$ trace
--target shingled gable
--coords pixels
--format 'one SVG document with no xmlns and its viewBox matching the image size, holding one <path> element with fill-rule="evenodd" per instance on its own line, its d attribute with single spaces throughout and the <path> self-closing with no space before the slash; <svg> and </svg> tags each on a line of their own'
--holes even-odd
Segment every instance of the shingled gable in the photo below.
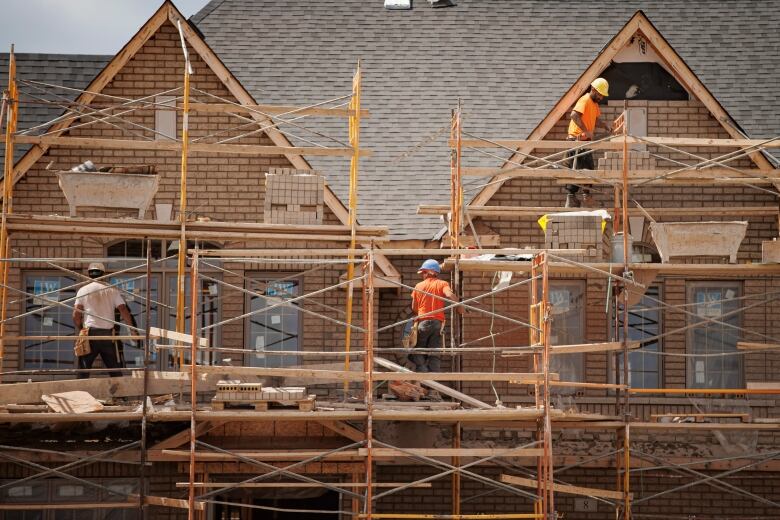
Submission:
<svg viewBox="0 0 780 520">
<path fill-rule="evenodd" d="M 233 96 L 242 104 L 258 104 L 230 71 L 216 54 L 194 29 L 170 0 L 166 0 L 130 40 L 108 63 L 76 99 L 74 103 L 80 105 L 89 105 L 155 33 L 167 22 L 177 27 L 180 23 L 185 40 L 195 51 Z M 14 166 L 13 180 L 15 184 L 21 180 L 29 169 L 50 149 L 48 144 L 36 144 L 29 149 Z M 275 145 L 288 147 L 293 146 L 282 133 L 273 127 L 271 118 L 252 112 L 251 117 L 257 121 L 258 125 L 263 125 L 265 133 Z M 346 226 L 349 222 L 349 213 L 346 207 L 326 184 L 324 198 L 324 202 L 340 221 Z M 46 134 L 57 136 L 66 131 L 75 119 L 69 118 L 55 123 L 47 129 Z M 378 255 L 377 264 L 385 275 L 395 278 L 400 276 L 398 272 L 384 256 Z M 284 155 L 296 169 L 311 169 L 310 165 L 301 155 Z"/>
<path fill-rule="evenodd" d="M 662 61 L 664 65 L 677 81 L 705 106 L 726 132 L 734 139 L 744 138 L 736 122 L 652 23 L 641 10 L 636 12 L 620 31 L 612 38 L 591 64 L 559 100 L 548 114 L 530 134 L 527 140 L 542 140 L 564 115 L 568 113 L 576 101 L 587 89 L 592 81 L 601 75 L 620 51 L 637 35 L 643 36 Z M 485 206 L 499 190 L 506 180 L 497 174 L 473 199 L 469 205 L 474 207 Z M 523 162 L 525 155 L 533 151 L 532 144 L 520 148 L 503 164 L 502 170 Z M 760 168 L 773 168 L 763 153 L 752 153 L 749 158 Z"/>
</svg>

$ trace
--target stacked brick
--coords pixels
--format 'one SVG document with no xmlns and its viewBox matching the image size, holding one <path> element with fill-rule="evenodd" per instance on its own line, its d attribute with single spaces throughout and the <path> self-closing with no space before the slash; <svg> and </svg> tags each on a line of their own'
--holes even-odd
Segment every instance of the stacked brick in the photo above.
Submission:
<svg viewBox="0 0 780 520">
<path fill-rule="evenodd" d="M 629 170 L 649 170 L 657 168 L 657 162 L 655 157 L 652 157 L 648 151 L 637 151 L 629 150 Z M 622 170 L 623 166 L 623 161 L 622 152 L 605 152 L 604 157 L 598 160 L 598 170 Z"/>
<path fill-rule="evenodd" d="M 287 168 L 272 168 L 266 175 L 265 222 L 283 224 L 321 224 L 323 219 L 324 189 L 324 179 L 321 175 L 305 170 L 298 170 Z"/>
<path fill-rule="evenodd" d="M 600 261 L 603 256 L 602 235 L 602 216 L 572 216 L 562 215 L 560 216 L 551 216 L 547 224 L 545 232 L 545 247 L 555 249 L 587 249 L 588 253 L 584 255 L 578 255 L 569 258 L 579 261 Z"/>
</svg>

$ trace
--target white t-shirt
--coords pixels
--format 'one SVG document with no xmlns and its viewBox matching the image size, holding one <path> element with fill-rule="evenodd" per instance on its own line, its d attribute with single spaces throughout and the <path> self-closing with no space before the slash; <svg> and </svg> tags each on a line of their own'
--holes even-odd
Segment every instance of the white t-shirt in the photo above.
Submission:
<svg viewBox="0 0 780 520">
<path fill-rule="evenodd" d="M 84 328 L 93 328 L 108 329 L 113 328 L 114 312 L 117 307 L 125 303 L 119 292 L 115 287 L 111 287 L 98 282 L 91 282 L 78 290 L 76 297 L 75 304 L 82 306 L 85 312 L 83 322 Z"/>
</svg>

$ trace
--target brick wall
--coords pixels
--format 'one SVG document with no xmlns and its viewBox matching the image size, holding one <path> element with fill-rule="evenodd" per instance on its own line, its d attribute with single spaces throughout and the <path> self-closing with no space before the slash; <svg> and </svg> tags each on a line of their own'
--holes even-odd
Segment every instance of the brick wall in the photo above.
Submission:
<svg viewBox="0 0 780 520">
<path fill-rule="evenodd" d="M 284 156 L 245 157 L 220 154 L 191 153 L 188 162 L 188 210 L 191 216 L 206 217 L 216 221 L 263 222 L 265 174 L 270 168 L 293 166 Z M 52 171 L 68 169 L 89 159 L 98 166 L 137 165 L 154 164 L 160 176 L 159 189 L 145 218 L 154 218 L 154 203 L 173 203 L 173 217 L 178 216 L 179 187 L 181 158 L 177 152 L 73 149 L 53 147 L 31 168 L 14 189 L 14 211 L 20 214 L 69 215 L 68 205 Z M 183 60 L 178 32 L 167 22 L 139 51 L 103 90 L 105 95 L 126 98 L 142 98 L 180 87 L 182 83 Z M 105 255 L 105 247 L 115 241 L 91 237 L 75 237 L 19 233 L 12 236 L 11 246 L 16 257 L 101 257 Z M 79 126 L 92 120 L 85 118 L 74 121 L 69 136 L 128 139 L 153 138 L 153 133 L 143 128 L 155 128 L 155 110 L 143 109 L 121 116 L 137 126 L 121 125 L 131 130 L 130 135 L 116 128 L 117 120 Z M 237 101 L 194 50 L 189 49 L 194 73 L 191 79 L 192 102 L 219 102 L 214 96 L 233 102 Z M 244 121 L 228 115 L 193 112 L 190 116 L 190 139 L 195 140 L 214 134 L 221 140 L 250 131 L 249 127 L 234 129 Z M 217 274 L 226 282 L 245 287 L 244 276 L 278 271 L 286 275 L 315 267 L 296 264 L 247 266 L 240 263 L 229 263 L 224 266 L 232 272 Z M 319 350 L 331 338 L 343 348 L 343 329 L 304 314 L 304 337 Z M 336 283 L 339 275 L 346 271 L 343 265 L 304 276 L 302 291 L 309 292 Z M 222 288 L 222 319 L 243 313 L 245 296 L 238 291 Z M 243 346 L 245 333 L 244 320 L 224 325 L 221 331 L 224 346 Z M 18 343 L 6 342 L 4 370 L 23 369 Z M 12 285 L 20 288 L 25 271 L 49 269 L 41 263 L 15 264 L 10 273 Z M 79 216 L 106 217 L 135 216 L 133 210 L 114 210 L 83 208 L 78 211 Z M 264 133 L 254 133 L 230 142 L 236 144 L 273 145 Z M 322 296 L 321 300 L 343 310 L 344 290 L 335 290 Z M 18 315 L 22 311 L 20 299 L 11 295 L 8 316 Z M 17 319 L 7 324 L 7 335 L 23 333 Z M 332 212 L 325 207 L 324 224 L 340 224 Z M 78 262 L 67 262 L 60 265 L 77 270 L 86 268 Z M 275 244 L 279 247 L 300 247 L 300 243 Z M 311 243 L 312 247 L 334 247 L 333 244 Z M 225 247 L 243 247 L 244 243 L 228 243 Z M 360 321 L 360 305 L 358 300 L 355 320 Z M 177 128 L 180 133 L 182 121 L 180 113 L 177 117 Z M 96 101 L 108 103 L 111 99 L 97 97 Z M 172 95 L 182 95 L 179 89 Z"/>
</svg>

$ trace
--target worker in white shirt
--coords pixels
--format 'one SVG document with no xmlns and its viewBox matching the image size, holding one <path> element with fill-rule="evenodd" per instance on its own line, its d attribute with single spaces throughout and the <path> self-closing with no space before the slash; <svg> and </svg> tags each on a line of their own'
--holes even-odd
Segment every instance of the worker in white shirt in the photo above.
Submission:
<svg viewBox="0 0 780 520">
<path fill-rule="evenodd" d="M 76 296 L 73 318 L 74 324 L 77 330 L 88 329 L 88 336 L 113 336 L 115 309 L 118 309 L 123 322 L 129 326 L 133 325 L 134 321 L 125 302 L 117 288 L 110 286 L 98 281 L 94 281 L 79 289 Z M 120 360 L 117 343 L 113 340 L 89 340 L 90 352 L 82 356 L 78 356 L 78 369 L 91 369 L 95 359 L 100 356 L 106 368 L 121 368 Z M 105 266 L 101 263 L 91 263 L 88 267 L 88 276 L 93 279 L 101 277 L 105 274 Z M 89 378 L 89 372 L 79 372 L 78 378 Z M 112 377 L 118 377 L 122 375 L 120 371 L 113 371 L 108 373 Z"/>
</svg>

